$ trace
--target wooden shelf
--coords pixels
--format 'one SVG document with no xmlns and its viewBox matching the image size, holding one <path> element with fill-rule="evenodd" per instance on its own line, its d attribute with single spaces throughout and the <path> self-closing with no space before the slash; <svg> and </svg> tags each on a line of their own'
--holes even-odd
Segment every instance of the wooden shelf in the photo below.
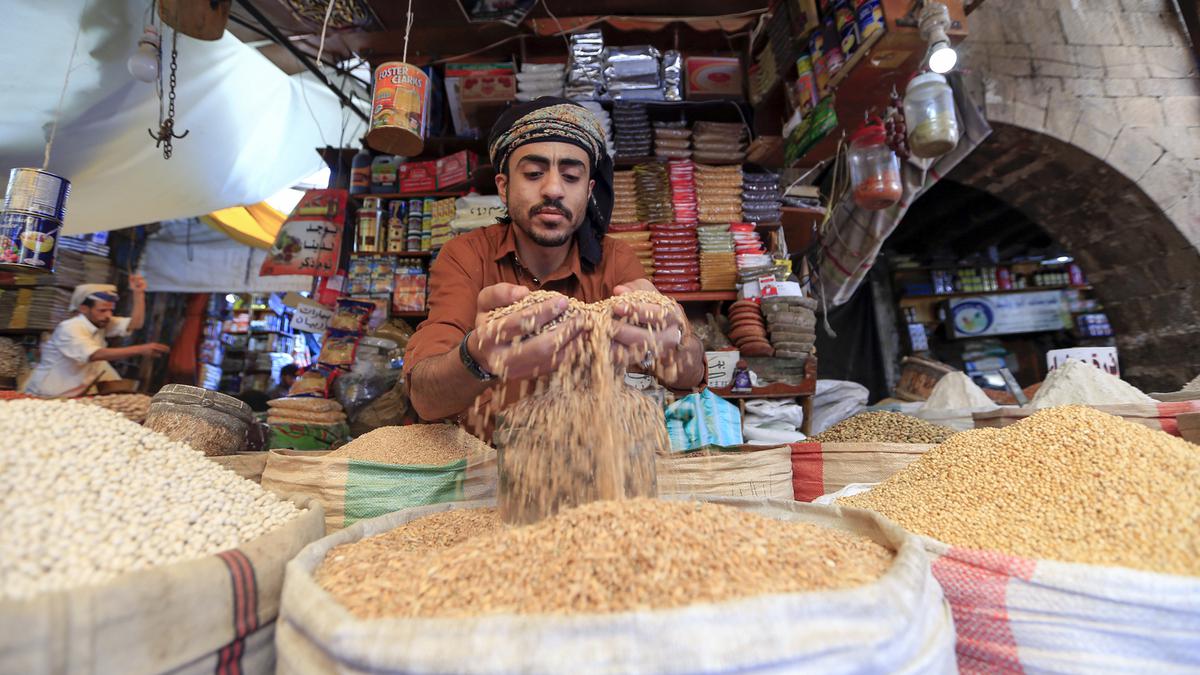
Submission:
<svg viewBox="0 0 1200 675">
<path fill-rule="evenodd" d="M 1079 290 L 1093 290 L 1091 285 L 1083 286 L 1064 286 L 1032 287 L 1020 289 L 966 292 L 958 292 L 946 294 L 901 295 L 898 299 L 902 301 L 907 300 L 950 299 L 964 297 L 974 297 L 988 295 L 1000 295 L 1017 294 L 1044 291 Z"/>
<path fill-rule="evenodd" d="M 761 399 L 766 398 L 785 399 L 806 396 L 811 396 L 815 394 L 816 380 L 806 380 L 799 385 L 790 385 L 778 383 L 768 385 L 764 387 L 755 387 L 749 394 L 739 393 L 733 393 L 730 388 L 716 388 L 710 387 L 711 391 L 721 397 L 730 400 Z"/>
<path fill-rule="evenodd" d="M 436 198 L 463 197 L 471 191 L 465 188 L 454 190 L 431 191 L 408 193 L 370 193 L 354 194 L 350 195 L 353 200 L 361 201 L 365 198 L 398 199 L 411 199 L 431 197 Z"/>
<path fill-rule="evenodd" d="M 737 300 L 737 291 L 701 291 L 699 292 L 673 293 L 667 293 L 665 294 L 678 302 L 713 302 L 732 301 Z"/>
<path fill-rule="evenodd" d="M 421 258 L 428 258 L 433 256 L 434 252 L 430 251 L 417 251 L 395 252 L 382 251 L 380 252 L 355 252 L 350 255 L 353 257 L 388 256 L 396 257 Z"/>
</svg>

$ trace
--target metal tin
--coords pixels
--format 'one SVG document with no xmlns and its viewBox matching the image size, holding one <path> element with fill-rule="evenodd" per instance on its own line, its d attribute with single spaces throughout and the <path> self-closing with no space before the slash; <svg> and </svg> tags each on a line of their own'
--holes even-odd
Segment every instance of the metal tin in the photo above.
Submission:
<svg viewBox="0 0 1200 675">
<path fill-rule="evenodd" d="M 857 49 L 859 43 L 857 19 L 854 11 L 848 2 L 843 0 L 834 7 L 834 18 L 840 41 L 841 51 L 846 59 Z"/>
<path fill-rule="evenodd" d="M 374 72 L 373 105 L 370 127 L 365 140 L 373 148 L 381 152 L 403 156 L 416 156 L 422 152 L 427 120 L 429 77 L 418 67 L 403 62 L 387 62 L 379 65 Z"/>
<path fill-rule="evenodd" d="M 9 179 L 6 190 L 3 211 L 15 211 L 29 213 L 59 221 L 65 220 L 65 207 L 71 183 L 61 176 L 39 169 L 29 168 L 15 168 L 10 171 Z"/>
<path fill-rule="evenodd" d="M 0 212 L 0 267 L 30 271 L 52 273 L 54 269 L 56 245 L 62 225 L 61 221 L 36 214 L 13 211 Z"/>
</svg>

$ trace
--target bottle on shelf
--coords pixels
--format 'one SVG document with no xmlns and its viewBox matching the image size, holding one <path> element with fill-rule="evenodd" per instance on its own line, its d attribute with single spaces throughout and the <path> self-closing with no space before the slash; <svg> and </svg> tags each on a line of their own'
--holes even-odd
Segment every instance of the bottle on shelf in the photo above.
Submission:
<svg viewBox="0 0 1200 675">
<path fill-rule="evenodd" d="M 363 148 L 352 158 L 351 167 L 351 177 L 349 190 L 350 194 L 368 194 L 371 190 L 371 176 L 372 156 L 364 144 Z"/>
</svg>

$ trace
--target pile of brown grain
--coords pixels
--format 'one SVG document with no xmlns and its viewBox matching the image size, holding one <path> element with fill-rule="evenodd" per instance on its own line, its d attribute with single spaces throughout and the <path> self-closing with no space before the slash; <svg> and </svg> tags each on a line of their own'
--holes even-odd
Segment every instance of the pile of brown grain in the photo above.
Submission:
<svg viewBox="0 0 1200 675">
<path fill-rule="evenodd" d="M 614 353 L 613 337 L 622 323 L 613 316 L 618 303 L 642 304 L 638 315 L 626 319 L 640 325 L 661 325 L 676 305 L 658 292 L 639 291 L 588 305 L 571 299 L 564 315 L 538 334 L 558 330 L 567 322 L 581 322 L 583 331 L 556 370 L 539 384 L 539 391 L 503 411 L 502 423 L 496 434 L 501 479 L 498 497 L 499 514 L 506 523 L 530 523 L 566 507 L 601 499 L 618 499 L 656 495 L 654 455 L 669 448 L 662 411 L 650 398 L 629 390 L 622 381 L 628 354 Z M 494 311 L 481 333 L 484 339 L 495 339 L 497 322 L 512 313 L 561 295 L 536 291 L 514 305 Z M 505 400 L 504 383 L 493 401 Z M 501 368 L 501 382 L 508 378 Z"/>
<path fill-rule="evenodd" d="M 825 443 L 909 443 L 934 444 L 943 442 L 955 434 L 957 430 L 930 423 L 924 420 L 899 413 L 886 411 L 878 411 L 856 415 L 838 423 L 821 433 L 810 438 L 811 441 Z"/>
<path fill-rule="evenodd" d="M 863 537 L 807 523 L 782 521 L 716 504 L 635 499 L 594 503 L 568 510 L 528 527 L 500 527 L 491 511 L 453 511 L 419 520 L 382 535 L 333 549 L 316 573 L 317 582 L 359 618 L 400 617 L 458 617 L 503 614 L 555 614 L 602 613 L 675 607 L 761 595 L 848 588 L 872 582 L 889 569 L 894 553 Z"/>
<path fill-rule="evenodd" d="M 326 456 L 400 465 L 444 465 L 460 461 L 470 456 L 486 452 L 487 446 L 477 438 L 456 425 L 442 424 L 414 424 L 416 425 L 382 427 L 371 431 L 330 453 Z"/>
<path fill-rule="evenodd" d="M 1118 566 L 1175 574 L 1200 575 L 1200 447 L 1167 434 L 1081 405 L 1046 409 L 1014 425 L 1000 429 L 979 429 L 960 433 L 866 493 L 840 500 L 842 504 L 875 510 L 908 529 L 954 545 L 1068 562 Z"/>
</svg>

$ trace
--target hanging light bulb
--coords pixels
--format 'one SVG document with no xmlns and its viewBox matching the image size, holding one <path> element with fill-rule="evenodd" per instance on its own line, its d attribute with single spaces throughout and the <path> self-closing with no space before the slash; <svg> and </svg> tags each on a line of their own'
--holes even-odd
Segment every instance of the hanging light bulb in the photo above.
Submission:
<svg viewBox="0 0 1200 675">
<path fill-rule="evenodd" d="M 160 36 L 153 25 L 147 25 L 141 38 L 138 43 L 137 51 L 127 60 L 127 67 L 131 75 L 136 79 L 143 82 L 154 82 L 159 78 L 160 66 Z"/>
<path fill-rule="evenodd" d="M 934 0 L 926 0 L 919 19 L 919 28 L 921 36 L 929 43 L 927 58 L 929 69 L 935 73 L 944 74 L 953 69 L 957 62 L 957 54 L 951 45 L 946 32 L 951 24 L 948 8 L 943 4 Z"/>
</svg>

